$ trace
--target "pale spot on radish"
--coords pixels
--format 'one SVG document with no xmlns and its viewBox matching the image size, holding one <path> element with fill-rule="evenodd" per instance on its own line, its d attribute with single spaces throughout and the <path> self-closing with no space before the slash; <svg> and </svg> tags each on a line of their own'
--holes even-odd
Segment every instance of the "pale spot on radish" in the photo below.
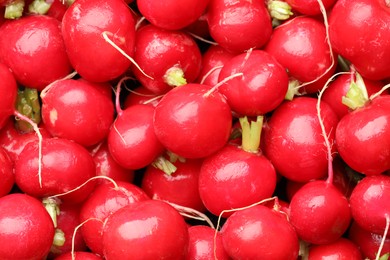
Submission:
<svg viewBox="0 0 390 260">
<path fill-rule="evenodd" d="M 54 107 L 50 112 L 50 122 L 54 125 L 58 118 L 58 114 L 56 109 Z"/>
</svg>

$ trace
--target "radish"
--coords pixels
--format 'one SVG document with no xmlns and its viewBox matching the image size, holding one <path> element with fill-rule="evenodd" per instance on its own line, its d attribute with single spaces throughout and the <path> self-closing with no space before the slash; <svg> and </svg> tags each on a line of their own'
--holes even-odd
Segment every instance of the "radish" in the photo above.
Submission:
<svg viewBox="0 0 390 260">
<path fill-rule="evenodd" d="M 182 162 L 178 160 L 172 164 L 176 167 L 175 172 L 169 175 L 165 173 L 161 170 L 151 165 L 146 168 L 142 181 L 141 186 L 148 196 L 154 199 L 158 199 L 170 202 L 202 212 L 204 212 L 205 208 L 199 194 L 198 186 L 199 174 L 202 162 L 202 160 L 192 160 L 188 159 Z"/>
<path fill-rule="evenodd" d="M 96 175 L 96 169 L 92 157 L 84 147 L 67 139 L 59 138 L 45 138 L 42 143 L 42 152 L 41 173 L 37 175 L 39 172 L 39 150 L 38 143 L 32 142 L 28 143 L 18 158 L 15 163 L 15 180 L 18 187 L 24 192 L 32 196 L 41 198 L 55 195 L 66 192 L 79 186 L 87 180 Z M 80 203 L 85 200 L 94 187 L 94 183 L 89 183 L 76 191 L 61 197 L 64 202 Z"/>
<path fill-rule="evenodd" d="M 358 72 L 365 78 L 373 80 L 381 80 L 390 77 L 390 65 L 389 61 L 390 55 L 390 47 L 388 43 L 390 40 L 389 28 L 381 25 L 390 23 L 390 15 L 388 11 L 388 6 L 386 1 L 359 0 L 357 1 L 339 0 L 333 7 L 329 16 L 329 33 L 331 44 L 335 51 L 344 58 L 351 62 Z"/>
<path fill-rule="evenodd" d="M 353 190 L 350 199 L 351 210 L 353 218 L 359 226 L 370 232 L 382 235 L 388 228 L 390 221 L 390 207 L 389 203 L 390 195 L 390 176 L 380 174 L 382 175 L 377 175 L 367 176 L 360 181 Z"/>
<path fill-rule="evenodd" d="M 145 192 L 135 185 L 126 182 L 116 181 L 114 188 L 112 183 L 105 183 L 98 186 L 96 188 L 90 195 L 86 201 L 82 204 L 80 212 L 80 222 L 83 223 L 81 227 L 81 233 L 89 249 L 98 254 L 103 255 L 103 244 L 102 240 L 103 232 L 103 227 L 108 217 L 118 210 L 128 205 L 134 207 L 137 202 L 147 200 L 149 199 Z"/>
<path fill-rule="evenodd" d="M 106 41 L 104 35 L 123 50 L 125 54 L 132 56 L 134 52 L 135 32 L 135 21 L 133 15 L 124 1 L 120 0 L 114 0 L 107 2 L 102 0 L 94 1 L 83 0 L 76 2 L 69 7 L 65 13 L 62 22 L 62 32 L 64 39 L 66 49 L 71 63 L 75 70 L 84 78 L 89 81 L 96 82 L 105 82 L 119 77 L 129 69 L 131 62 L 125 56 Z"/>
<path fill-rule="evenodd" d="M 152 24 L 158 27 L 169 30 L 180 30 L 194 22 L 202 15 L 211 0 L 188 0 L 179 2 L 174 0 L 167 0 L 163 2 L 155 0 L 137 0 L 137 6 L 141 14 Z"/>
<path fill-rule="evenodd" d="M 15 109 L 15 105 L 17 97 L 17 84 L 15 78 L 10 70 L 5 64 L 1 63 L 1 57 L 0 59 L 0 78 L 2 79 L 2 83 L 0 86 L 0 94 L 2 97 L 2 101 L 0 105 L 0 129 L 3 128 L 7 121 L 13 113 Z"/>
<path fill-rule="evenodd" d="M 272 22 L 264 1 L 244 1 L 222 0 L 211 0 L 208 10 L 208 21 L 210 34 L 212 37 L 219 45 L 228 50 L 235 53 L 240 53 L 254 47 L 254 49 L 263 47 L 270 38 L 272 31 Z"/>
<path fill-rule="evenodd" d="M 147 104 L 151 105 L 155 107 L 158 103 L 162 96 L 163 95 L 158 95 L 154 93 L 150 90 L 142 86 L 138 86 L 130 91 L 130 92 L 126 97 L 123 104 L 124 109 L 125 109 L 133 105 L 140 104 Z"/>
<path fill-rule="evenodd" d="M 75 252 L 70 252 L 62 254 L 54 259 L 57 260 L 96 260 L 103 260 L 103 258 L 98 255 L 94 254 L 95 253 L 81 251 L 77 251 Z"/>
<path fill-rule="evenodd" d="M 222 241 L 221 234 L 218 232 L 215 238 L 215 230 L 208 226 L 198 225 L 188 227 L 189 241 L 188 251 L 185 259 L 190 260 L 194 259 L 201 260 L 215 259 L 222 260 L 226 260 L 230 259 L 225 250 L 223 246 Z"/>
<path fill-rule="evenodd" d="M 224 146 L 228 140 L 232 125 L 232 117 L 230 108 L 223 96 L 216 91 L 210 91 L 210 87 L 206 85 L 191 83 L 170 90 L 158 104 L 155 109 L 153 122 L 155 133 L 160 142 L 170 151 L 184 158 L 200 158 L 205 157 L 215 152 Z"/>
<path fill-rule="evenodd" d="M 67 75 L 71 72 L 72 67 L 69 61 L 61 31 L 61 22 L 54 18 L 42 15 L 33 15 L 31 16 L 26 16 L 16 20 L 11 20 L 4 23 L 0 29 L 0 60 L 10 68 L 15 76 L 17 82 L 26 87 L 42 90 L 48 84 Z"/>
<path fill-rule="evenodd" d="M 0 178 L 2 181 L 0 184 L 0 197 L 2 197 L 6 195 L 10 192 L 14 185 L 15 181 L 13 165 L 13 163 L 10 158 L 6 150 L 4 149 L 0 146 L 0 166 L 1 164 L 0 171 Z"/>
<path fill-rule="evenodd" d="M 52 136 L 64 138 L 74 141 L 84 146 L 89 147 L 98 143 L 105 139 L 114 120 L 114 106 L 111 99 L 103 93 L 98 88 L 84 80 L 84 81 L 69 79 L 56 81 L 45 91 L 41 93 L 42 107 L 41 111 L 42 117 L 45 127 Z M 90 111 L 93 107 L 93 113 Z"/>
<path fill-rule="evenodd" d="M 110 216 L 105 224 L 103 232 L 103 250 L 105 259 L 109 260 L 114 259 L 184 259 L 188 249 L 189 236 L 187 226 L 183 218 L 176 209 L 165 202 L 156 200 L 148 200 L 131 205 L 123 207 Z"/>
<path fill-rule="evenodd" d="M 258 205 L 234 212 L 230 217 L 228 217 L 221 230 L 221 235 L 224 248 L 228 254 L 233 259 L 297 259 L 299 250 L 299 245 L 298 238 L 294 229 L 287 219 L 285 215 L 279 212 L 262 205 Z"/>
<path fill-rule="evenodd" d="M 40 201 L 35 198 L 25 194 L 17 193 L 13 193 L 0 198 L 0 259 L 31 259 L 40 260 L 45 258 L 49 252 L 53 241 L 54 233 L 54 227 L 53 222 L 48 213 Z"/>
<path fill-rule="evenodd" d="M 345 238 L 341 238 L 336 241 L 332 243 L 324 245 L 318 245 L 310 246 L 308 260 L 320 260 L 328 258 L 333 258 L 349 260 L 362 260 L 363 258 L 361 253 L 358 247 L 351 241 Z"/>
<path fill-rule="evenodd" d="M 161 94 L 165 93 L 173 87 L 194 81 L 197 77 L 201 68 L 201 53 L 199 47 L 190 35 L 182 31 L 168 31 L 153 25 L 146 25 L 139 29 L 136 34 L 134 60 L 143 70 L 134 70 L 134 74 L 144 87 L 157 94 Z M 145 72 L 148 76 L 145 77 Z"/>
<path fill-rule="evenodd" d="M 243 75 L 227 81 L 218 88 L 219 92 L 226 97 L 227 101 L 233 112 L 242 116 L 253 116 L 262 115 L 270 112 L 280 105 L 285 98 L 288 88 L 289 79 L 285 68 L 278 63 L 274 58 L 266 52 L 261 50 L 251 50 L 246 53 L 237 55 L 225 63 L 219 74 L 219 82 L 230 76 L 241 72 Z"/>
</svg>

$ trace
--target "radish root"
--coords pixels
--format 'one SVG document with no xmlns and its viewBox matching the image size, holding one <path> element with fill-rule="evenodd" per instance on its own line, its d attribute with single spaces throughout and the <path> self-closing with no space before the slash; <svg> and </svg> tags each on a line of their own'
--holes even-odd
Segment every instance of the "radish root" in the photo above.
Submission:
<svg viewBox="0 0 390 260">
<path fill-rule="evenodd" d="M 381 253 L 383 249 L 385 241 L 386 240 L 390 225 L 390 216 L 387 214 L 385 214 L 386 221 L 386 225 L 382 239 L 377 253 L 376 255 L 376 259 L 374 260 L 380 260 L 381 258 Z"/>
<path fill-rule="evenodd" d="M 73 232 L 72 238 L 71 251 L 72 260 L 74 260 L 76 259 L 75 252 L 75 239 L 78 229 L 79 229 L 86 223 L 92 220 L 95 220 L 101 222 L 102 224 L 106 224 L 100 219 L 96 218 L 90 218 L 77 225 L 75 228 Z"/>
</svg>

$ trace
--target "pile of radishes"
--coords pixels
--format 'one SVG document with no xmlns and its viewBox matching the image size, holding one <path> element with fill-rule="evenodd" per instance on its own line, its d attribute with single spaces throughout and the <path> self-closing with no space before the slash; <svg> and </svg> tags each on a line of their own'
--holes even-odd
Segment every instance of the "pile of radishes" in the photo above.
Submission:
<svg viewBox="0 0 390 260">
<path fill-rule="evenodd" d="M 0 0 L 0 260 L 83 259 L 219 259 L 333 259 L 390 259 L 390 84 L 390 0 L 125 0 Z"/>
</svg>

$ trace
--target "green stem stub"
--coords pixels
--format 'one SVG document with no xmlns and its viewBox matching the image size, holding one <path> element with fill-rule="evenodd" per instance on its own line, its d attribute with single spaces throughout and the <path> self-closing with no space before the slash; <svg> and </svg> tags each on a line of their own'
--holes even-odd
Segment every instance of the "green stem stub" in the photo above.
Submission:
<svg viewBox="0 0 390 260">
<path fill-rule="evenodd" d="M 60 247 L 64 245 L 65 243 L 65 236 L 64 232 L 60 229 L 56 228 L 55 231 L 55 233 L 52 245 L 58 247 Z"/>
<path fill-rule="evenodd" d="M 299 88 L 300 82 L 298 80 L 294 79 L 290 79 L 289 82 L 288 88 L 287 92 L 285 96 L 285 100 L 289 100 L 289 101 L 293 100 L 293 98 L 297 95 L 299 95 Z"/>
<path fill-rule="evenodd" d="M 6 6 L 4 14 L 4 18 L 9 19 L 15 19 L 20 18 L 23 14 L 25 3 L 23 0 L 19 0 L 21 1 L 17 1 L 10 3 L 12 4 L 6 5 Z"/>
<path fill-rule="evenodd" d="M 44 198 L 42 201 L 43 204 L 45 208 L 49 214 L 53 222 L 55 229 L 57 226 L 57 217 L 60 213 L 59 203 L 58 200 L 51 198 Z"/>
<path fill-rule="evenodd" d="M 165 83 L 169 85 L 170 86 L 175 87 L 187 84 L 187 82 L 184 75 L 184 71 L 178 66 L 174 66 L 169 69 L 166 72 L 163 78 Z"/>
<path fill-rule="evenodd" d="M 51 6 L 51 3 L 46 2 L 46 0 L 34 0 L 29 6 L 29 12 L 35 14 L 42 14 L 42 15 L 47 13 Z"/>
<path fill-rule="evenodd" d="M 158 169 L 159 169 L 165 173 L 169 175 L 172 175 L 177 169 L 177 168 L 172 162 L 168 160 L 163 156 L 159 156 L 159 157 L 155 159 L 155 160 L 152 164 L 152 166 Z"/>
<path fill-rule="evenodd" d="M 38 92 L 36 89 L 32 89 L 26 88 L 26 89 L 18 91 L 18 95 L 17 99 L 16 108 L 20 113 L 27 117 L 31 119 L 34 123 L 39 124 L 41 120 L 41 109 L 40 105 Z M 16 120 L 16 127 L 19 131 L 27 133 L 33 131 L 33 126 L 29 123 L 23 120 Z"/>
<path fill-rule="evenodd" d="M 263 116 L 257 116 L 257 117 L 256 121 L 249 121 L 247 117 L 246 116 L 239 119 L 242 130 L 242 147 L 244 151 L 250 152 L 257 153 L 259 149 L 260 145 L 261 134 L 263 123 Z"/>
<path fill-rule="evenodd" d="M 355 73 L 356 79 L 353 81 L 351 81 L 350 87 L 348 91 L 345 96 L 342 97 L 342 103 L 347 106 L 351 109 L 354 110 L 358 108 L 363 107 L 369 100 L 369 99 L 366 87 L 362 78 L 359 73 Z"/>
<path fill-rule="evenodd" d="M 269 0 L 267 6 L 270 16 L 275 19 L 280 20 L 286 20 L 290 18 L 293 15 L 292 8 L 287 2 L 276 0 Z"/>
</svg>

